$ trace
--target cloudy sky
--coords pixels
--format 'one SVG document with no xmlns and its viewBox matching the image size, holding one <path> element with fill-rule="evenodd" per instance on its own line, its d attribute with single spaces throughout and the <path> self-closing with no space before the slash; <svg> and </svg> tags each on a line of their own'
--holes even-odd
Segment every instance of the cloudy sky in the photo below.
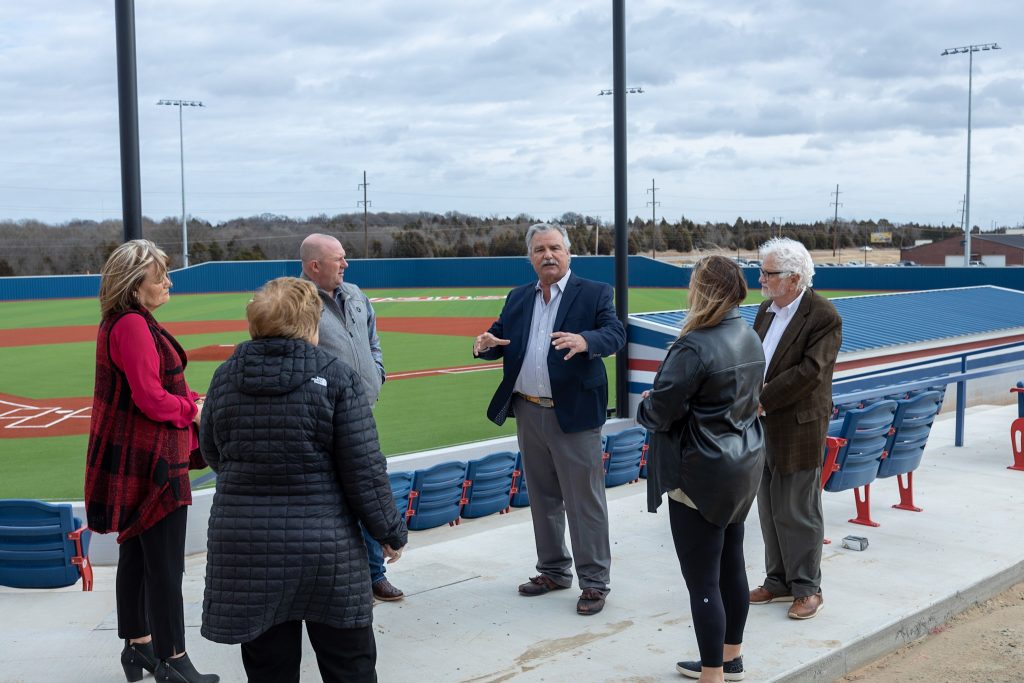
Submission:
<svg viewBox="0 0 1024 683">
<path fill-rule="evenodd" d="M 140 0 L 135 6 L 143 214 L 156 218 L 180 214 L 178 110 L 155 105 L 160 98 L 200 99 L 206 106 L 183 112 L 188 213 L 214 222 L 266 212 L 296 216 L 356 211 L 363 170 L 368 173 L 371 211 L 460 211 L 484 216 L 528 213 L 545 220 L 571 211 L 613 219 L 612 98 L 596 96 L 612 82 L 611 2 L 586 0 L 320 0 Z M 657 187 L 657 217 L 732 221 L 736 218 L 806 221 L 832 217 L 833 190 L 839 185 L 840 217 L 957 224 L 965 188 L 968 56 L 939 56 L 945 48 L 996 41 L 1003 50 L 977 53 L 974 62 L 971 220 L 975 226 L 1015 225 L 1024 221 L 1024 47 L 1020 41 L 1024 4 L 1019 0 L 832 0 L 631 0 L 627 4 L 627 83 L 646 92 L 628 96 L 629 214 L 649 216 L 652 179 Z M 36 218 L 52 222 L 121 216 L 113 0 L 47 0 L 36 3 L 3 3 L 0 14 L 0 218 Z"/>
</svg>

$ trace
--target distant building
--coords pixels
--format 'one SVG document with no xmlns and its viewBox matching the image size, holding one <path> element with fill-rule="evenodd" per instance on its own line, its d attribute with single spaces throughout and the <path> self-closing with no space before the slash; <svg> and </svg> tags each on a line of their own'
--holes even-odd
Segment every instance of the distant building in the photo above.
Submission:
<svg viewBox="0 0 1024 683">
<path fill-rule="evenodd" d="M 982 234 L 971 234 L 971 261 L 983 261 L 985 256 L 1004 256 L 1006 266 L 1024 266 L 1024 235 Z M 900 260 L 911 260 L 923 265 L 945 265 L 947 256 L 964 256 L 964 237 L 960 235 L 943 240 L 909 248 L 901 249 Z"/>
</svg>

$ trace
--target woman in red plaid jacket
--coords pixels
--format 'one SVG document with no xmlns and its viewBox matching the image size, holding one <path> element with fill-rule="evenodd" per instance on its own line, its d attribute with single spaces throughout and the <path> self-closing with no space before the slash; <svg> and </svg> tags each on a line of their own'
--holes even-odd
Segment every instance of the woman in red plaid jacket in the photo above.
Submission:
<svg viewBox="0 0 1024 683">
<path fill-rule="evenodd" d="M 118 532 L 119 556 L 116 584 L 118 635 L 126 641 L 120 658 L 128 682 L 141 680 L 144 668 L 163 681 L 217 683 L 219 676 L 198 674 L 185 653 L 182 584 L 187 507 L 191 502 L 189 454 L 196 449 L 201 403 L 187 385 L 183 374 L 187 359 L 183 348 L 153 317 L 151 312 L 168 301 L 171 284 L 166 253 L 147 240 L 132 240 L 115 249 L 103 267 L 100 291 L 101 319 L 97 340 L 95 384 L 85 481 L 85 504 L 89 527 L 99 533 Z"/>
</svg>

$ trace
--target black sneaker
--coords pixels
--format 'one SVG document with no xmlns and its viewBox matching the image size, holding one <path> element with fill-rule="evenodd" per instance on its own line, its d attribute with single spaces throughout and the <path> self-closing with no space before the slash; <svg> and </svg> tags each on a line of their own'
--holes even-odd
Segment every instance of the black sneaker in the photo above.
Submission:
<svg viewBox="0 0 1024 683">
<path fill-rule="evenodd" d="M 725 681 L 739 681 L 743 680 L 745 674 L 743 669 L 742 656 L 738 656 L 732 660 L 723 663 L 724 675 Z M 676 671 L 690 678 L 699 679 L 701 674 L 702 666 L 700 661 L 677 662 Z"/>
</svg>

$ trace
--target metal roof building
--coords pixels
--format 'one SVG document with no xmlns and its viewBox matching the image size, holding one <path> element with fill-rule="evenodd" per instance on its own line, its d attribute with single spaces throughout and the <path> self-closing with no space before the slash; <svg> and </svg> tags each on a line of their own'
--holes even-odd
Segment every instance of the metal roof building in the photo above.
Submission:
<svg viewBox="0 0 1024 683">
<path fill-rule="evenodd" d="M 868 367 L 877 367 L 963 351 L 980 349 L 1024 340 L 1024 292 L 989 286 L 836 298 L 831 300 L 843 319 L 843 340 L 836 368 L 838 373 Z M 640 393 L 649 387 L 668 347 L 678 334 L 687 311 L 666 311 L 631 315 L 628 324 L 631 414 L 634 409 Z M 758 305 L 740 306 L 740 314 L 752 325 Z"/>
</svg>

